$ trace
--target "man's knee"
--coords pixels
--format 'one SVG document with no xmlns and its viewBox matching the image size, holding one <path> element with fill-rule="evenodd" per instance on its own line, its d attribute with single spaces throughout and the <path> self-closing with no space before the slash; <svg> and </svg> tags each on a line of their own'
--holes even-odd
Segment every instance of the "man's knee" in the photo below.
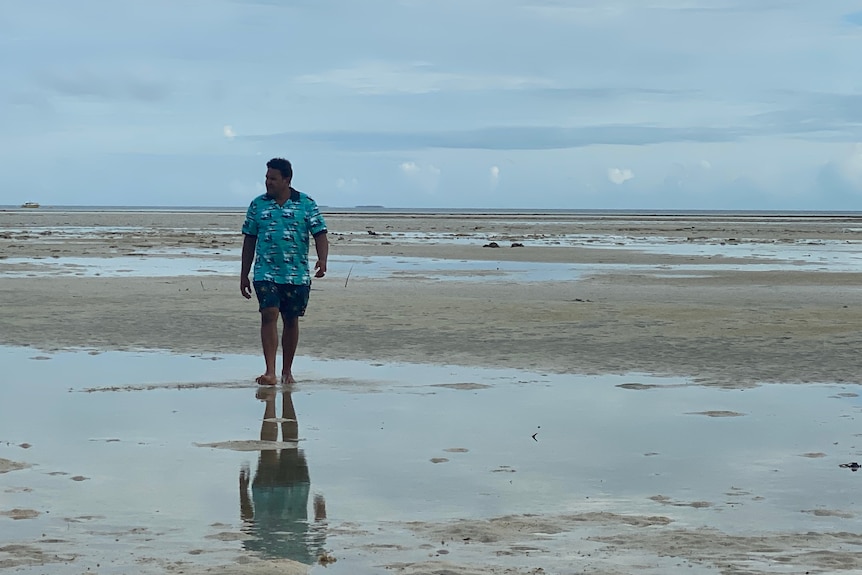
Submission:
<svg viewBox="0 0 862 575">
<path fill-rule="evenodd" d="M 265 308 L 260 311 L 261 318 L 262 324 L 268 324 L 272 323 L 277 322 L 279 316 L 279 312 L 278 308 L 272 307 L 270 308 Z"/>
<path fill-rule="evenodd" d="M 299 323 L 299 317 L 297 316 L 287 317 L 289 316 L 282 315 L 282 319 L 283 323 L 285 329 L 298 329 Z"/>
</svg>

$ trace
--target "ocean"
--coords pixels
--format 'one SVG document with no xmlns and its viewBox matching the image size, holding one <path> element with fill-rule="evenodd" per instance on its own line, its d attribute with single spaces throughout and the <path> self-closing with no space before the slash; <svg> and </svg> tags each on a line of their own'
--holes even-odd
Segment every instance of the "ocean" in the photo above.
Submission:
<svg viewBox="0 0 862 575">
<path fill-rule="evenodd" d="M 502 208 L 389 207 L 375 205 L 346 207 L 321 205 L 320 209 L 325 213 L 338 214 L 429 214 L 452 215 L 479 215 L 616 216 L 653 217 L 671 217 L 678 216 L 702 218 L 719 217 L 797 217 L 801 218 L 814 217 L 847 217 L 851 218 L 862 217 L 862 211 L 856 210 L 722 210 L 648 209 L 558 209 Z M 247 206 L 175 206 L 87 205 L 45 205 L 38 208 L 25 208 L 15 205 L 0 205 L 0 212 L 16 211 L 83 212 L 157 212 L 180 213 L 188 212 L 197 213 L 244 213 Z"/>
</svg>

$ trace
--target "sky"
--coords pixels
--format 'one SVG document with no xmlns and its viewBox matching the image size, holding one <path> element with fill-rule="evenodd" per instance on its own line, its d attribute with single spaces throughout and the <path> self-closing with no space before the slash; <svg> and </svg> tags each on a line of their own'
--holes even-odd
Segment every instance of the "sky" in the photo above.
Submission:
<svg viewBox="0 0 862 575">
<path fill-rule="evenodd" d="M 46 205 L 244 206 L 262 192 L 267 159 L 284 156 L 294 164 L 293 185 L 326 207 L 378 206 L 411 208 L 862 210 L 862 3 L 841 0 L 185 0 L 30 0 L 0 4 L 0 206 L 36 201 Z"/>
</svg>

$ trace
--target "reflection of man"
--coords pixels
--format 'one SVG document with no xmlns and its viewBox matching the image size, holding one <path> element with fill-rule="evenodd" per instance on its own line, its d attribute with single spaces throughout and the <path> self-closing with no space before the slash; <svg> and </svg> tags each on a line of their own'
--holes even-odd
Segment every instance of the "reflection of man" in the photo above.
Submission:
<svg viewBox="0 0 862 575">
<path fill-rule="evenodd" d="M 316 563 L 324 551 L 326 510 L 323 495 L 314 495 L 314 522 L 309 524 L 308 511 L 310 484 L 308 466 L 303 451 L 297 448 L 298 425 L 290 391 L 284 391 L 282 411 L 282 441 L 294 444 L 286 447 L 261 450 L 256 473 L 251 485 L 251 498 L 248 489 L 250 472 L 246 465 L 241 471 L 239 477 L 241 514 L 246 527 L 242 530 L 254 537 L 245 542 L 245 548 L 271 558 L 287 558 L 309 565 Z M 262 441 L 278 441 L 278 424 L 276 418 L 276 390 L 272 388 L 260 388 L 257 397 L 266 402 L 260 436 Z"/>
</svg>

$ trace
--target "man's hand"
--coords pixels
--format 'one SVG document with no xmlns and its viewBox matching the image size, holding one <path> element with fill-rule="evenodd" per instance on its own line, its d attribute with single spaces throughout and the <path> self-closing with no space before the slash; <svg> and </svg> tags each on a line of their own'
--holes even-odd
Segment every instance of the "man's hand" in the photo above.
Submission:
<svg viewBox="0 0 862 575">
<path fill-rule="evenodd" d="M 241 277 L 240 284 L 241 292 L 243 296 L 247 299 L 251 299 L 252 295 L 251 284 L 249 278 L 246 276 Z"/>
<path fill-rule="evenodd" d="M 327 266 L 325 261 L 322 260 L 318 260 L 315 265 L 316 272 L 314 277 L 321 278 L 325 276 Z"/>
<path fill-rule="evenodd" d="M 313 504 L 315 521 L 322 521 L 327 519 L 326 512 L 325 501 L 323 495 L 318 493 L 314 495 Z"/>
</svg>

